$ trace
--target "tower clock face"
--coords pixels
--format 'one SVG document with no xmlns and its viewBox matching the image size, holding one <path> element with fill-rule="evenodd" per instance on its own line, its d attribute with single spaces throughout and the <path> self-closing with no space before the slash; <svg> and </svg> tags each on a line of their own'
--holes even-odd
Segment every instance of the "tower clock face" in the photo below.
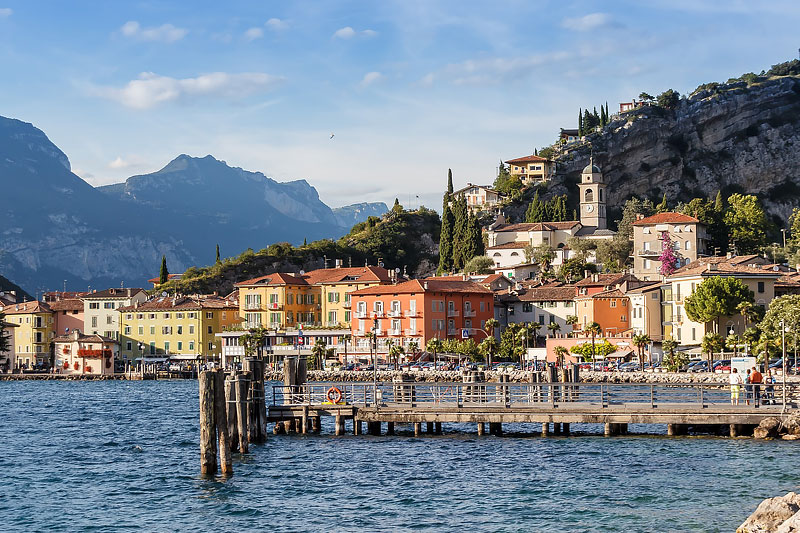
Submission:
<svg viewBox="0 0 800 533">
<path fill-rule="evenodd" d="M 586 204 L 585 209 L 587 212 L 592 212 L 594 208 L 592 205 L 587 205 Z"/>
</svg>

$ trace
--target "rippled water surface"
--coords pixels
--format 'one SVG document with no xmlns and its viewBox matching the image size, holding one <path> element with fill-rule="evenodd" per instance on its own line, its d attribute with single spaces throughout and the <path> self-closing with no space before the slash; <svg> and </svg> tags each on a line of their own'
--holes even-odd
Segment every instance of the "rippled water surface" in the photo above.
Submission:
<svg viewBox="0 0 800 533">
<path fill-rule="evenodd" d="M 323 435 L 270 437 L 266 444 L 252 446 L 250 455 L 235 458 L 233 479 L 206 480 L 199 477 L 197 382 L 0 382 L 3 413 L 0 422 L 0 530 L 5 531 L 248 531 L 395 530 L 550 531 L 733 531 L 763 498 L 798 489 L 798 443 L 700 437 L 635 436 L 603 438 L 602 427 L 573 425 L 579 436 L 539 438 L 537 426 L 505 426 L 506 436 L 477 438 L 473 425 L 445 425 L 445 435 L 415 438 L 401 425 L 396 437 L 332 436 L 332 424 L 323 420 Z M 664 431 L 659 427 L 631 426 L 631 431 Z"/>
</svg>

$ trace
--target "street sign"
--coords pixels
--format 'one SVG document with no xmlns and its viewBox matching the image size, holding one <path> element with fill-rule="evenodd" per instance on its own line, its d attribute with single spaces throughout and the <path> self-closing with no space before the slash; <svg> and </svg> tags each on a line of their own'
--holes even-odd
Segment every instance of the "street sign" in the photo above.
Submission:
<svg viewBox="0 0 800 533">
<path fill-rule="evenodd" d="M 302 345 L 304 344 L 304 340 L 302 336 L 299 336 L 297 342 L 298 345 Z"/>
<path fill-rule="evenodd" d="M 468 328 L 463 328 L 461 331 L 462 340 L 463 339 L 468 339 L 470 336 L 470 329 Z"/>
</svg>

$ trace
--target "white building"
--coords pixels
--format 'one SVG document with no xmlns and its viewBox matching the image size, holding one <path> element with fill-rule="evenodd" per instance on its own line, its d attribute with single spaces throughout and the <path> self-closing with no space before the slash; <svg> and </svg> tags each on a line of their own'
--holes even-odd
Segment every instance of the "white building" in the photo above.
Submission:
<svg viewBox="0 0 800 533">
<path fill-rule="evenodd" d="M 95 291 L 80 298 L 84 303 L 84 328 L 88 334 L 101 335 L 113 339 L 119 340 L 119 308 L 144 303 L 147 299 L 147 293 L 142 288 L 112 288 L 102 291 Z"/>
<path fill-rule="evenodd" d="M 559 265 L 574 255 L 567 246 L 568 240 L 577 234 L 581 227 L 581 223 L 576 221 L 557 222 L 505 224 L 503 216 L 499 216 L 497 221 L 488 230 L 488 246 L 486 250 L 486 255 L 494 260 L 496 269 L 532 263 L 525 253 L 526 246 L 536 247 L 546 245 L 553 249 L 555 256 L 551 265 Z"/>
<path fill-rule="evenodd" d="M 573 285 L 547 285 L 532 287 L 526 287 L 518 283 L 514 288 L 497 294 L 497 302 L 495 306 L 495 317 L 503 329 L 507 324 L 537 322 L 543 325 L 538 333 L 541 337 L 549 334 L 548 324 L 555 323 L 559 325 L 559 334 L 565 334 L 572 331 L 572 327 L 567 325 L 567 317 L 576 314 L 574 299 L 577 293 L 577 288 Z"/>
<path fill-rule="evenodd" d="M 468 182 L 467 186 L 454 192 L 452 196 L 457 197 L 463 196 L 466 199 L 467 207 L 470 212 L 476 213 L 484 211 L 494 213 L 498 212 L 501 204 L 502 195 L 490 186 L 474 185 Z"/>
<path fill-rule="evenodd" d="M 8 350 L 4 351 L 0 351 L 0 374 L 5 373 L 9 373 L 14 369 L 15 351 L 15 328 L 20 327 L 16 324 L 5 322 L 0 322 L 0 333 L 5 333 L 8 346 Z"/>
</svg>

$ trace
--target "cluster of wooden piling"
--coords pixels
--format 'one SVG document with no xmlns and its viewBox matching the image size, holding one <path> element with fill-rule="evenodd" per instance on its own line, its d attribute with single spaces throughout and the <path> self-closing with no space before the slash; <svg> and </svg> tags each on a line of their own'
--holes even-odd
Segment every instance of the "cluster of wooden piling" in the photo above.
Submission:
<svg viewBox="0 0 800 533">
<path fill-rule="evenodd" d="M 223 476 L 233 474 L 232 461 L 232 452 L 247 453 L 249 449 L 249 443 L 263 442 L 266 438 L 267 430 L 267 415 L 264 388 L 264 364 L 263 360 L 249 358 L 244 360 L 242 372 L 225 373 L 221 370 L 210 370 L 201 372 L 199 376 L 201 475 L 216 475 L 218 463 Z"/>
</svg>

